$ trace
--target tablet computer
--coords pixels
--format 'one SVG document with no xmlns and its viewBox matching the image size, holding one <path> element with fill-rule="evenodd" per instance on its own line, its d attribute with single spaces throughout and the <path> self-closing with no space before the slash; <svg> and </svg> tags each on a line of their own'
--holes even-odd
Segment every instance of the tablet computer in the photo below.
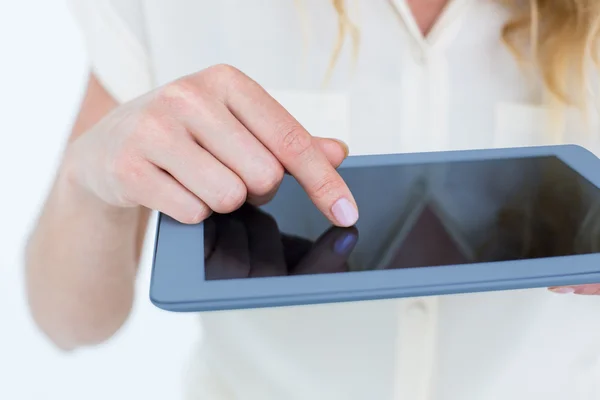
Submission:
<svg viewBox="0 0 600 400">
<path fill-rule="evenodd" d="M 246 204 L 234 213 L 224 215 L 216 214 L 198 225 L 184 225 L 163 214 L 159 214 L 150 289 L 150 300 L 160 308 L 172 311 L 205 311 L 340 302 L 595 283 L 600 281 L 600 160 L 586 149 L 573 145 L 362 156 L 349 157 L 338 169 L 358 202 L 360 218 L 356 226 L 349 228 L 333 227 L 319 212 L 292 176 L 286 176 L 273 200 L 260 208 Z"/>
</svg>

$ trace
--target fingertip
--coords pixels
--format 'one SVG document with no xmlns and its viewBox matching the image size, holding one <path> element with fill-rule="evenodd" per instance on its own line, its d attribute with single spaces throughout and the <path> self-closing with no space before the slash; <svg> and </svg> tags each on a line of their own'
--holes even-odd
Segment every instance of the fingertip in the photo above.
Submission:
<svg viewBox="0 0 600 400">
<path fill-rule="evenodd" d="M 212 210 L 202 202 L 195 202 L 191 204 L 185 213 L 181 213 L 181 216 L 174 216 L 175 219 L 184 224 L 191 225 L 195 225 L 200 223 L 204 221 L 213 214 Z"/>
<path fill-rule="evenodd" d="M 331 212 L 335 219 L 336 224 L 341 227 L 350 227 L 356 224 L 359 217 L 358 210 L 355 204 L 346 198 L 344 197 L 337 200 L 333 205 L 331 209 Z"/>
</svg>

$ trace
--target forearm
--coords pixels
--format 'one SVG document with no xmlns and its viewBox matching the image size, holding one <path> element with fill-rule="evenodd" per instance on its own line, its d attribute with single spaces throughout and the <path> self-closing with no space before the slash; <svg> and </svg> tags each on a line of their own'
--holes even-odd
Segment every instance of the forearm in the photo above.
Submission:
<svg viewBox="0 0 600 400">
<path fill-rule="evenodd" d="M 103 203 L 72 183 L 69 177 L 68 160 L 59 171 L 57 178 L 41 214 L 37 225 L 30 238 L 26 252 L 26 278 L 30 306 L 35 321 L 51 340 L 62 348 L 68 349 L 83 345 L 99 343 L 109 338 L 125 321 L 131 309 L 138 256 L 137 252 L 138 228 L 143 211 L 138 208 L 113 208 Z"/>
</svg>

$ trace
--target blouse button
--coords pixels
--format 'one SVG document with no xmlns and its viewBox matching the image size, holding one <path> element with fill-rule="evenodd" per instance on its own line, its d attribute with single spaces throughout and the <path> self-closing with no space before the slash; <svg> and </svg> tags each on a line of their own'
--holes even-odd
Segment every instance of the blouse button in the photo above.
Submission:
<svg viewBox="0 0 600 400">
<path fill-rule="evenodd" d="M 410 303 L 407 310 L 408 314 L 412 316 L 422 316 L 426 314 L 427 314 L 427 308 L 423 301 L 421 301 L 417 300 Z"/>
<path fill-rule="evenodd" d="M 429 56 L 425 50 L 421 49 L 417 52 L 416 58 L 421 65 L 423 65 L 427 63 L 429 59 Z"/>
</svg>

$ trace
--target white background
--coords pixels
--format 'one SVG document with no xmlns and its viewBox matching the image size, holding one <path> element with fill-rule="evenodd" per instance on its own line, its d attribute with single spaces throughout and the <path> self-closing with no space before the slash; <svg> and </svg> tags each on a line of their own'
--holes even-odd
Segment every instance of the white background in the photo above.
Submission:
<svg viewBox="0 0 600 400">
<path fill-rule="evenodd" d="M 97 348 L 66 354 L 54 350 L 32 323 L 27 310 L 23 285 L 22 251 L 28 234 L 50 186 L 63 144 L 67 136 L 82 93 L 87 71 L 85 53 L 79 31 L 63 1 L 33 0 L 10 1 L 2 0 L 0 4 L 0 283 L 0 399 L 64 399 L 181 399 L 183 373 L 191 345 L 197 334 L 197 328 L 192 316 L 166 313 L 154 308 L 148 301 L 149 268 L 147 263 L 142 267 L 136 304 L 132 317 L 124 329 L 109 343 Z"/>
</svg>

